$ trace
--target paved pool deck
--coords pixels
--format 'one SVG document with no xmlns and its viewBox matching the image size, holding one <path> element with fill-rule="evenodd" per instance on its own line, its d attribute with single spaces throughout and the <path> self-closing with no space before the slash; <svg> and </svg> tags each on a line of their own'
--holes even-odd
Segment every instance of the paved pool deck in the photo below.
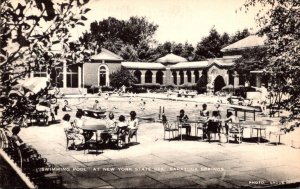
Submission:
<svg viewBox="0 0 300 189">
<path fill-rule="evenodd" d="M 62 126 L 59 124 L 55 124 L 48 126 L 31 126 L 27 128 L 22 128 L 20 135 L 23 140 L 38 150 L 38 152 L 56 166 L 56 172 L 62 175 L 64 187 L 69 188 L 173 188 L 239 188 L 244 187 L 259 188 L 270 187 L 283 184 L 300 183 L 300 149 L 291 147 L 291 139 L 299 137 L 300 132 L 300 128 L 296 128 L 293 132 L 288 133 L 282 137 L 282 145 L 275 145 L 265 141 L 259 144 L 250 141 L 239 144 L 235 143 L 223 143 L 213 142 L 209 143 L 201 140 L 173 140 L 169 141 L 163 139 L 163 127 L 161 123 L 141 123 L 138 133 L 138 142 L 133 144 L 126 148 L 118 150 L 114 149 L 105 149 L 101 154 L 84 154 L 84 151 L 66 150 L 66 141 Z M 272 142 L 276 138 L 266 138 Z M 250 132 L 245 130 L 246 133 Z"/>
</svg>

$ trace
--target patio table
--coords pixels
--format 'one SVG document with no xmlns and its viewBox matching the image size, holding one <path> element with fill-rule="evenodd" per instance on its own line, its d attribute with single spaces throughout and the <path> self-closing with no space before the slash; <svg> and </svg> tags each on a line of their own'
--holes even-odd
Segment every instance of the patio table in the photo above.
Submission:
<svg viewBox="0 0 300 189">
<path fill-rule="evenodd" d="M 195 127 L 195 133 L 196 135 L 197 124 L 202 123 L 203 125 L 206 121 L 202 119 L 191 119 L 187 120 L 183 123 L 187 123 L 190 124 L 190 125 Z M 180 137 L 182 141 L 182 127 L 177 127 L 180 128 Z M 179 122 L 177 120 L 177 122 L 179 126 Z"/>
<path fill-rule="evenodd" d="M 241 122 L 241 125 L 246 128 L 250 128 L 250 135 L 251 139 L 253 135 L 253 130 L 256 130 L 257 134 L 258 144 L 260 143 L 260 138 L 262 138 L 262 130 L 264 130 L 265 134 L 265 138 L 266 136 L 266 127 L 272 123 L 272 121 L 268 120 L 264 120 L 262 121 L 247 121 Z"/>
<path fill-rule="evenodd" d="M 107 116 L 105 114 L 106 110 L 104 109 L 97 110 L 90 108 L 85 108 L 87 109 L 82 109 L 82 110 L 85 114 L 86 115 L 90 117 L 99 118 L 99 119 L 103 119 Z"/>
<path fill-rule="evenodd" d="M 253 119 L 255 122 L 255 113 L 261 111 L 258 108 L 246 106 L 235 105 L 231 105 L 230 105 L 228 110 L 227 108 L 227 112 L 231 110 L 235 111 L 235 115 L 236 117 L 238 116 L 238 112 L 244 112 L 244 121 L 246 121 L 246 113 L 248 112 L 253 113 Z"/>
<path fill-rule="evenodd" d="M 95 143 L 98 144 L 99 140 L 97 139 L 101 137 L 98 136 L 98 131 L 104 132 L 102 131 L 107 131 L 106 123 L 103 121 L 89 120 L 85 120 L 83 123 L 82 130 L 85 131 L 89 131 L 95 133 L 95 137 L 96 137 Z M 96 148 L 96 153 L 98 153 L 98 148 Z M 90 139 L 86 141 L 87 142 L 91 141 L 90 140 Z"/>
</svg>

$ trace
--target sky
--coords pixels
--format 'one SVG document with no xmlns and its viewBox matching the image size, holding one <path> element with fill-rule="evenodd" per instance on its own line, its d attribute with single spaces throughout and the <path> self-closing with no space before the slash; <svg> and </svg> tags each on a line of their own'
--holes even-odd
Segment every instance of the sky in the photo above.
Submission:
<svg viewBox="0 0 300 189">
<path fill-rule="evenodd" d="M 77 26 L 72 32 L 73 39 L 78 39 L 85 30 L 89 31 L 90 23 L 96 21 L 100 21 L 109 17 L 114 17 L 121 20 L 126 20 L 133 16 L 146 17 L 149 22 L 153 22 L 159 26 L 154 37 L 158 42 L 162 43 L 166 41 L 171 41 L 183 43 L 187 41 L 195 45 L 204 37 L 208 35 L 211 28 L 215 27 L 219 33 L 227 32 L 229 35 L 233 35 L 236 31 L 248 28 L 254 34 L 257 30 L 257 25 L 255 21 L 255 15 L 259 7 L 252 8 L 246 14 L 244 10 L 240 11 L 240 7 L 242 7 L 244 0 L 91 0 L 86 6 L 92 9 L 85 16 L 89 19 L 85 22 L 85 26 Z"/>
</svg>

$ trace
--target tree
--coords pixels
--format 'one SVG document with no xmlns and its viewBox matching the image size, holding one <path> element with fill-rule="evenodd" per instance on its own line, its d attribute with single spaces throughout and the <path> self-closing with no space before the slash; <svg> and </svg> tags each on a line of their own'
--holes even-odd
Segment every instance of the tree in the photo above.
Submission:
<svg viewBox="0 0 300 189">
<path fill-rule="evenodd" d="M 87 48 L 92 47 L 95 53 L 99 53 L 100 48 L 96 48 L 96 46 L 102 47 L 120 55 L 125 55 L 124 59 L 128 61 L 146 61 L 151 59 L 154 51 L 150 48 L 150 44 L 154 42 L 153 36 L 158 27 L 158 26 L 154 24 L 149 22 L 145 17 L 130 17 L 129 20 L 119 20 L 112 17 L 108 18 L 98 22 L 96 21 L 91 23 L 89 32 L 85 32 L 80 38 L 81 43 Z M 128 53 L 130 48 L 132 53 Z"/>
<path fill-rule="evenodd" d="M 190 45 L 188 42 L 183 43 L 185 44 L 166 41 L 168 42 L 166 42 L 162 44 L 158 44 L 157 48 L 154 51 L 154 59 L 152 60 L 155 60 L 160 57 L 164 56 L 170 53 L 186 58 L 190 60 L 193 60 L 195 56 L 194 49 L 194 48 L 191 43 Z"/>
<path fill-rule="evenodd" d="M 270 76 L 270 81 L 269 89 L 271 92 L 272 97 L 271 99 L 273 104 L 280 106 L 291 112 L 295 109 L 300 100 L 300 58 L 300 4 L 299 0 L 247 0 L 243 6 L 247 10 L 252 6 L 259 4 L 262 7 L 268 8 L 267 12 L 262 10 L 261 9 L 260 13 L 266 12 L 266 14 L 258 14 L 257 21 L 260 27 L 260 34 L 267 36 L 266 48 L 267 46 L 266 56 L 261 58 L 268 62 L 266 69 Z M 300 113 L 295 111 L 289 115 L 290 121 Z"/>
<path fill-rule="evenodd" d="M 0 3 L 0 18 L 1 22 L 0 33 L 0 55 L 6 59 L 0 63 L 1 85 L 5 85 L 6 96 L 4 97 L 6 101 L 9 101 L 9 96 L 7 95 L 17 80 L 24 77 L 30 73 L 30 72 L 40 68 L 46 69 L 51 76 L 55 76 L 53 69 L 58 62 L 63 59 L 73 58 L 77 56 L 75 53 L 70 51 L 68 41 L 70 37 L 69 29 L 80 25 L 84 25 L 83 21 L 88 19 L 83 15 L 91 9 L 84 8 L 84 6 L 89 0 L 66 0 L 62 1 L 46 0 L 21 0 L 17 1 L 3 0 Z M 51 47 L 55 44 L 60 44 L 64 47 L 58 56 L 51 52 Z M 16 107 L 16 111 L 18 111 L 18 115 L 22 116 L 25 112 L 27 108 L 20 108 Z M 22 107 L 26 107 L 28 101 L 22 101 Z"/>
<path fill-rule="evenodd" d="M 197 87 L 198 93 L 205 93 L 207 90 L 207 83 L 208 85 L 207 76 L 207 72 L 205 72 L 207 71 L 203 72 L 203 74 L 199 79 L 197 82 Z"/>
<path fill-rule="evenodd" d="M 209 36 L 202 38 L 202 40 L 197 44 L 195 54 L 196 52 L 197 58 L 197 59 L 202 60 L 209 58 L 213 58 L 222 57 L 222 55 L 221 48 L 226 44 L 228 44 L 228 35 L 229 34 L 225 33 L 221 36 L 217 31 L 215 28 L 212 28 L 209 33 Z"/>
<path fill-rule="evenodd" d="M 244 39 L 244 38 L 249 36 L 250 34 L 249 30 L 246 28 L 241 31 L 238 31 L 230 38 L 228 42 L 230 43 L 228 44 L 230 44 L 234 43 L 242 39 Z"/>
<path fill-rule="evenodd" d="M 264 57 L 266 56 L 266 47 L 254 47 L 256 48 L 249 49 L 246 51 L 242 52 L 242 56 L 239 58 L 235 60 L 235 64 L 232 70 L 236 71 L 241 74 L 245 74 L 250 75 L 250 71 L 256 70 L 263 70 L 268 64 Z"/>
<path fill-rule="evenodd" d="M 50 72 L 54 56 L 50 51 L 52 45 L 60 43 L 66 48 L 67 48 L 70 35 L 69 28 L 73 28 L 77 25 L 84 25 L 82 21 L 86 20 L 84 14 L 91 10 L 83 7 L 89 0 L 77 1 L 64 1 L 55 3 L 51 0 L 21 0 L 17 3 L 13 1 L 4 0 L 0 2 L 1 26 L 0 34 L 1 54 L 6 57 L 6 61 L 0 64 L 0 70 L 3 70 L 3 74 L 9 74 L 10 81 L 4 81 L 9 85 L 15 80 L 23 77 L 31 71 L 38 67 L 46 67 Z M 8 71 L 17 67 L 22 67 L 25 69 L 19 74 L 15 76 Z M 22 60 L 23 64 L 19 65 L 15 64 L 17 60 Z M 79 14 L 74 14 L 76 9 Z"/>
<path fill-rule="evenodd" d="M 111 86 L 115 88 L 119 88 L 123 86 L 123 85 L 127 87 L 132 86 L 132 84 L 133 84 L 137 83 L 137 79 L 127 70 L 122 68 L 121 69 L 115 72 L 110 75 L 110 82 Z"/>
</svg>

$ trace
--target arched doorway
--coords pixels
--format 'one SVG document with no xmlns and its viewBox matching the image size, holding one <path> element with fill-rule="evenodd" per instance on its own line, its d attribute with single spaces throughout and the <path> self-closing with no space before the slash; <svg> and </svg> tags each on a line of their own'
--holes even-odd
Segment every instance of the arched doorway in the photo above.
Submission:
<svg viewBox="0 0 300 189">
<path fill-rule="evenodd" d="M 219 76 L 216 77 L 214 81 L 214 92 L 220 91 L 225 85 L 226 85 L 223 77 L 219 75 Z"/>
<path fill-rule="evenodd" d="M 141 72 L 138 70 L 137 69 L 134 73 L 134 77 L 137 79 L 137 83 L 139 83 L 140 85 L 141 81 Z"/>
<path fill-rule="evenodd" d="M 156 74 L 156 83 L 163 84 L 163 75 L 164 75 L 162 71 L 160 69 Z"/>
<path fill-rule="evenodd" d="M 145 74 L 145 83 L 152 83 L 152 72 L 149 70 L 147 70 Z"/>
<path fill-rule="evenodd" d="M 103 65 L 99 67 L 99 73 L 98 82 L 99 86 L 107 86 L 109 82 L 109 76 L 108 71 L 109 71 L 107 66 Z"/>
<path fill-rule="evenodd" d="M 199 75 L 199 71 L 197 70 L 194 71 L 195 79 L 195 83 L 198 83 L 199 78 L 200 79 Z"/>
<path fill-rule="evenodd" d="M 180 80 L 180 84 L 179 82 L 180 85 L 184 83 L 184 75 L 183 71 L 181 71 L 179 72 Z"/>
<path fill-rule="evenodd" d="M 186 73 L 187 75 L 187 82 L 190 83 L 192 82 L 191 75 L 191 71 L 189 70 L 188 69 Z"/>
<path fill-rule="evenodd" d="M 177 84 L 177 75 L 176 71 L 173 71 L 172 74 L 173 78 L 173 82 L 176 86 Z"/>
</svg>

